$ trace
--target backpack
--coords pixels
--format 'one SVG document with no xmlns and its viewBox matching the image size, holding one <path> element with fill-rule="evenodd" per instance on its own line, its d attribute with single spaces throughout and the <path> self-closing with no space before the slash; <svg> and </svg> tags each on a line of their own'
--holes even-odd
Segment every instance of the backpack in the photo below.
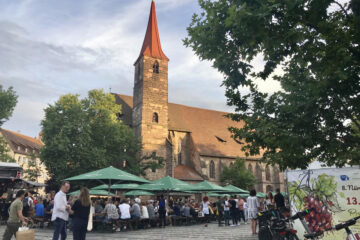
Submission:
<svg viewBox="0 0 360 240">
<path fill-rule="evenodd" d="M 29 203 L 28 199 L 29 201 L 28 197 L 25 197 L 23 200 L 23 208 L 29 208 L 30 206 L 29 207 Z"/>
</svg>

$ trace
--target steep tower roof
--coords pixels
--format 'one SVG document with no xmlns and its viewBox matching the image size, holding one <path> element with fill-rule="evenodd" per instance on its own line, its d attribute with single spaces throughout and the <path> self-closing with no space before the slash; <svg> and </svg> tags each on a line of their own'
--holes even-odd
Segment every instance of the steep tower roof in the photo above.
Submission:
<svg viewBox="0 0 360 240">
<path fill-rule="evenodd" d="M 142 48 L 140 53 L 139 58 L 142 56 L 148 56 L 159 59 L 170 61 L 167 57 L 163 52 L 161 46 L 159 34 L 157 23 L 156 13 L 155 8 L 155 4 L 154 0 L 153 0 L 151 4 L 150 14 L 148 22 L 148 24 Z"/>
</svg>

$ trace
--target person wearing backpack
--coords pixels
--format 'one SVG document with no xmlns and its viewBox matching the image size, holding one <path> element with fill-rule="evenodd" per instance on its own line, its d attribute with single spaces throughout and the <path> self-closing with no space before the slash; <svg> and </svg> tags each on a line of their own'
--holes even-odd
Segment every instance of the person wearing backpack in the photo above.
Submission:
<svg viewBox="0 0 360 240">
<path fill-rule="evenodd" d="M 22 201 L 23 207 L 22 213 L 24 215 L 22 216 L 29 217 L 30 208 L 29 199 L 29 194 L 30 193 L 26 192 Z"/>
</svg>

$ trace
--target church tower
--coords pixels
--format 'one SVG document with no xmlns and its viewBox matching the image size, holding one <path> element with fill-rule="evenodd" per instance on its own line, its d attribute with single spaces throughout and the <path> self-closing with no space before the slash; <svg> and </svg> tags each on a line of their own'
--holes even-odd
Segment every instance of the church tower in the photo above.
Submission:
<svg viewBox="0 0 360 240">
<path fill-rule="evenodd" d="M 171 166 L 168 166 L 172 160 L 167 150 L 168 122 L 168 64 L 169 60 L 163 52 L 161 46 L 156 16 L 155 4 L 152 0 L 147 29 L 140 54 L 134 65 L 135 69 L 133 96 L 133 113 L 132 111 L 133 126 L 136 137 L 142 142 L 142 156 L 148 156 L 155 152 L 156 155 L 164 158 L 167 166 L 162 169 L 157 169 L 156 171 L 148 170 L 147 175 L 148 179 L 156 179 L 167 175 L 171 175 Z"/>
</svg>

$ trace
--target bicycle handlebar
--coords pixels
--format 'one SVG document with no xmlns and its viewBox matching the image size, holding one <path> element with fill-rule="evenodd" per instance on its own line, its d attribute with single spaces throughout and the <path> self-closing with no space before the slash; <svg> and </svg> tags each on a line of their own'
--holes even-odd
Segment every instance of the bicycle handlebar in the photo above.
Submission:
<svg viewBox="0 0 360 240">
<path fill-rule="evenodd" d="M 360 219 L 360 216 L 353 218 L 342 223 L 338 224 L 333 227 L 333 229 L 337 230 L 341 230 L 342 229 L 356 224 L 357 220 Z"/>
</svg>

